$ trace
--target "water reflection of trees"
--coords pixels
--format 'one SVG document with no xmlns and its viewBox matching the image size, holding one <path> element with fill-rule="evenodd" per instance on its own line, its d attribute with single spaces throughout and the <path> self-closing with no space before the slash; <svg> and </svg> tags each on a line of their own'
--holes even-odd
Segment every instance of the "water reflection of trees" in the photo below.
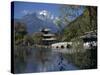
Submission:
<svg viewBox="0 0 100 75">
<path fill-rule="evenodd" d="M 65 58 L 68 60 L 70 60 L 68 61 L 74 64 L 81 69 L 90 69 L 97 68 L 97 52 L 96 47 L 95 49 L 91 49 L 90 51 L 90 49 L 85 51 L 86 52 L 78 52 L 71 54 L 65 54 Z"/>
<path fill-rule="evenodd" d="M 26 62 L 31 53 L 31 50 L 29 48 L 25 47 L 15 47 L 14 52 L 14 72 L 18 72 L 19 73 L 24 71 L 27 64 L 27 62 Z"/>
<path fill-rule="evenodd" d="M 35 54 L 36 61 L 42 64 L 45 64 L 45 62 L 49 61 L 50 53 L 49 49 L 48 51 L 45 49 L 38 49 L 37 53 L 36 51 Z"/>
</svg>

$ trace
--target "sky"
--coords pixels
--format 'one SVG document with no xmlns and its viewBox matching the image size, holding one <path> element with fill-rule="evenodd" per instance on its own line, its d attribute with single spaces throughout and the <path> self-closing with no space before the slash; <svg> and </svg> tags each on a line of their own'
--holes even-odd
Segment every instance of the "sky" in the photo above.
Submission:
<svg viewBox="0 0 100 75">
<path fill-rule="evenodd" d="M 33 13 L 33 12 L 41 12 L 42 13 L 45 12 L 46 15 L 46 11 L 50 12 L 54 17 L 57 17 L 61 15 L 60 13 L 61 13 L 61 7 L 62 5 L 61 4 L 35 3 L 34 2 L 19 2 L 19 1 L 14 1 L 14 18 L 20 18 L 23 17 L 25 15 L 30 13 Z M 78 14 L 77 16 L 79 16 L 82 13 L 82 10 L 78 10 L 79 13 Z M 69 17 L 69 19 L 72 19 L 72 17 Z M 77 13 L 75 12 L 75 13 Z M 41 11 L 42 11 L 42 12 Z"/>
<path fill-rule="evenodd" d="M 31 2 L 33 3 L 29 2 L 14 2 L 14 18 L 20 18 L 25 15 L 25 14 L 34 12 L 39 11 L 46 10 L 50 12 L 52 14 L 56 16 L 60 15 L 59 14 L 58 11 L 59 13 L 59 8 L 60 6 L 56 4 L 52 4 L 42 3 L 43 4 L 39 3 L 35 3 Z"/>
</svg>

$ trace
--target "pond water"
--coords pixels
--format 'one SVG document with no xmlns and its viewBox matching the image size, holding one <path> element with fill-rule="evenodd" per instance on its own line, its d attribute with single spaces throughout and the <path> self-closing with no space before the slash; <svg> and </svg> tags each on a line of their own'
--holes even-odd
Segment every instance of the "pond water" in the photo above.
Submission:
<svg viewBox="0 0 100 75">
<path fill-rule="evenodd" d="M 14 71 L 16 73 L 30 73 L 39 72 L 43 72 L 58 71 L 62 71 L 73 70 L 77 70 L 78 68 L 74 65 L 71 63 L 70 64 L 66 58 L 65 58 L 63 53 L 58 52 L 54 52 L 50 49 L 46 48 L 16 48 L 15 54 Z"/>
</svg>

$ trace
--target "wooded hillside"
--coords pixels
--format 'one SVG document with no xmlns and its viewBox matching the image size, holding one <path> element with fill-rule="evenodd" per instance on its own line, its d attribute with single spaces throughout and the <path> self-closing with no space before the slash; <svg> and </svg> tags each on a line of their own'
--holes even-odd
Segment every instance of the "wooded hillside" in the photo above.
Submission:
<svg viewBox="0 0 100 75">
<path fill-rule="evenodd" d="M 63 36 L 62 41 L 69 41 L 73 38 L 83 35 L 84 35 L 85 31 L 86 32 L 97 30 L 97 10 L 96 12 L 97 8 L 95 7 L 86 7 L 83 13 L 83 14 L 78 17 L 76 18 L 78 19 L 76 19 L 67 25 L 67 26 L 63 31 Z"/>
</svg>

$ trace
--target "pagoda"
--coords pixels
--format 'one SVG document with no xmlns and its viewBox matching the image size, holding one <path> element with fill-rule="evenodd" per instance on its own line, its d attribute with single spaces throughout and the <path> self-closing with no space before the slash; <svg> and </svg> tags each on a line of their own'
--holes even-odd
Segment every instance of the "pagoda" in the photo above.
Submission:
<svg viewBox="0 0 100 75">
<path fill-rule="evenodd" d="M 51 44 L 56 42 L 55 34 L 51 33 L 50 30 L 51 29 L 46 28 L 42 28 L 44 29 L 41 29 L 42 34 L 43 32 L 42 38 L 43 36 L 42 41 L 43 45 L 51 45 Z"/>
</svg>

